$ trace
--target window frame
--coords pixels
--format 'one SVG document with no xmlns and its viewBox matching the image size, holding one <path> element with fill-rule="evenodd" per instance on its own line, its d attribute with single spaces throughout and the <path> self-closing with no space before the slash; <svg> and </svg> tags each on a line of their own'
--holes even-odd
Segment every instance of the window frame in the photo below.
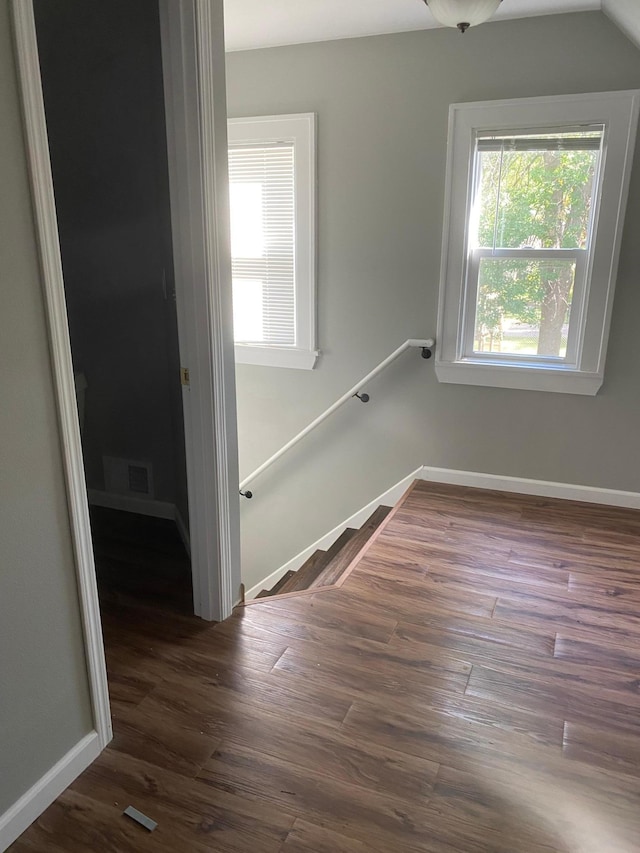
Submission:
<svg viewBox="0 0 640 853">
<path fill-rule="evenodd" d="M 234 343 L 236 363 L 243 364 L 302 369 L 313 369 L 320 353 L 316 348 L 316 117 L 314 113 L 234 118 L 228 119 L 228 147 L 245 145 L 274 144 L 281 142 L 294 142 L 295 242 L 295 269 L 294 278 L 295 300 L 295 346 Z"/>
<path fill-rule="evenodd" d="M 602 384 L 624 216 L 626 209 L 640 103 L 640 90 L 460 104 L 450 106 L 445 206 L 438 318 L 439 347 L 436 356 L 436 372 L 440 382 L 595 395 Z M 469 248 L 469 213 L 474 193 L 476 138 L 491 132 L 556 132 L 585 125 L 604 126 L 599 181 L 595 188 L 591 243 L 586 249 L 552 250 L 488 250 L 492 257 L 520 252 L 522 257 L 542 257 L 545 251 L 578 259 L 581 254 L 586 273 L 574 314 L 572 309 L 566 358 L 473 353 L 473 326 L 475 322 L 475 289 L 469 287 L 467 264 L 477 260 L 482 250 Z"/>
</svg>

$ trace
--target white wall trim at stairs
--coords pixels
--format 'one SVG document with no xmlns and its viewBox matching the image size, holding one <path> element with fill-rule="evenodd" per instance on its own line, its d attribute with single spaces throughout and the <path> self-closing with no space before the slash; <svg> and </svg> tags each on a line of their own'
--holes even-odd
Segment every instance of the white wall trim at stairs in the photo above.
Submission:
<svg viewBox="0 0 640 853">
<path fill-rule="evenodd" d="M 417 476 L 421 479 L 427 481 L 538 496 L 555 498 L 629 508 L 640 509 L 640 493 L 590 486 L 579 485 L 517 477 L 424 466 Z"/>
<path fill-rule="evenodd" d="M 92 731 L 80 741 L 42 777 L 15 803 L 0 817 L 0 850 L 5 851 L 29 826 L 98 756 L 102 750 L 101 739 L 96 731 Z"/>
<path fill-rule="evenodd" d="M 245 594 L 245 601 L 253 600 L 262 589 L 269 589 L 276 583 L 289 571 L 297 571 L 316 550 L 326 550 L 331 547 L 343 532 L 349 527 L 356 529 L 361 527 L 376 509 L 381 505 L 394 506 L 400 499 L 415 479 L 420 478 L 423 469 L 420 467 L 355 513 L 330 531 L 250 589 Z"/>
</svg>

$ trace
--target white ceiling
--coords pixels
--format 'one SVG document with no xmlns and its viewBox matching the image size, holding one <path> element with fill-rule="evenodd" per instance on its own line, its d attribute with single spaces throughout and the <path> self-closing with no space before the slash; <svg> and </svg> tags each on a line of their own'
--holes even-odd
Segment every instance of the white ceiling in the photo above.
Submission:
<svg viewBox="0 0 640 853">
<path fill-rule="evenodd" d="M 425 29 L 439 26 L 422 0 L 225 0 L 225 37 L 228 50 L 239 50 Z M 603 9 L 624 31 L 640 45 L 640 0 L 504 0 L 493 21 L 550 14 Z"/>
</svg>

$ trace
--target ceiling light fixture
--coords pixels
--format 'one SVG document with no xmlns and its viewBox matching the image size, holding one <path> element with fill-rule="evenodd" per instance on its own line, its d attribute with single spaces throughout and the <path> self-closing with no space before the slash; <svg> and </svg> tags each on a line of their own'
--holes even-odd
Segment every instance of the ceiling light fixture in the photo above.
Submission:
<svg viewBox="0 0 640 853">
<path fill-rule="evenodd" d="M 424 0 L 436 20 L 445 26 L 456 27 L 463 33 L 471 26 L 481 24 L 488 20 L 496 11 L 502 0 Z"/>
</svg>

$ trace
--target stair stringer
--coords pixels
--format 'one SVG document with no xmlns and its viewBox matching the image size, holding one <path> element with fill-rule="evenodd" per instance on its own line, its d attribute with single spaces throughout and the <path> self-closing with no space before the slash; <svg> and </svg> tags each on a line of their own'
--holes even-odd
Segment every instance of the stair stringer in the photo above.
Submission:
<svg viewBox="0 0 640 853">
<path fill-rule="evenodd" d="M 262 589 L 270 589 L 289 571 L 298 571 L 311 556 L 318 550 L 328 550 L 348 527 L 359 529 L 379 506 L 383 504 L 393 506 L 397 503 L 414 481 L 422 476 L 423 466 L 421 466 L 345 520 L 315 542 L 306 548 L 282 566 L 261 580 L 245 593 L 245 602 L 253 600 Z"/>
</svg>

